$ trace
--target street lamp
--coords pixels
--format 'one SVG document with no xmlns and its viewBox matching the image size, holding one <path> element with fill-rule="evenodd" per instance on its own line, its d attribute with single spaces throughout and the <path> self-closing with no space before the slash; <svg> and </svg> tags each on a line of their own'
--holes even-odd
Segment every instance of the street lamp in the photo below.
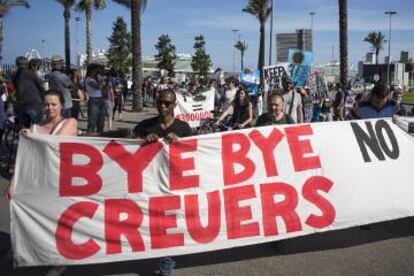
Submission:
<svg viewBox="0 0 414 276">
<path fill-rule="evenodd" d="M 81 19 L 80 15 L 75 17 L 76 23 L 76 47 L 77 63 L 76 61 L 78 68 L 80 65 L 80 59 L 79 44 L 80 40 L 79 35 L 79 23 Z"/>
<path fill-rule="evenodd" d="M 237 34 L 239 31 L 238 29 L 233 29 L 232 31 L 234 35 L 234 39 L 232 47 L 233 49 L 233 74 L 235 74 L 235 49 L 234 45 L 236 44 L 236 40 Z"/>
<path fill-rule="evenodd" d="M 309 14 L 311 18 L 310 31 L 311 29 L 311 49 L 313 52 L 313 18 L 316 13 L 314 12 L 309 12 Z"/>
<path fill-rule="evenodd" d="M 273 33 L 273 23 L 274 5 L 274 0 L 271 0 L 271 5 L 270 22 L 270 28 L 269 49 L 269 58 L 268 63 L 270 67 L 272 64 L 272 51 Z"/>
<path fill-rule="evenodd" d="M 309 12 L 309 14 L 311 18 L 311 22 L 310 27 L 311 31 L 313 31 L 313 16 L 317 13 L 313 12 Z"/>
<path fill-rule="evenodd" d="M 395 11 L 386 11 L 385 14 L 388 15 L 389 15 L 389 26 L 388 51 L 388 58 L 387 75 L 387 84 L 389 88 L 390 86 L 390 72 L 391 54 L 391 20 L 392 16 L 397 14 L 397 12 Z"/>
</svg>

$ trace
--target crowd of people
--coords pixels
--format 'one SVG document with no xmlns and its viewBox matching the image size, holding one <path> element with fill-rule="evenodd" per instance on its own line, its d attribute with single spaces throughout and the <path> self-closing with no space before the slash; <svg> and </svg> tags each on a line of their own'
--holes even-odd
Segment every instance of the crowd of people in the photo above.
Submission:
<svg viewBox="0 0 414 276">
<path fill-rule="evenodd" d="M 178 83 L 175 79 L 162 77 L 156 82 L 151 78 L 145 78 L 142 87 L 144 104 L 156 107 L 159 115 L 139 122 L 132 130 L 132 138 L 140 138 L 149 143 L 162 139 L 172 142 L 180 138 L 194 135 L 194 131 L 187 122 L 181 121 L 173 115 L 177 102 L 176 93 L 184 93 L 195 97 L 206 90 L 215 90 L 215 127 L 225 123 L 232 129 L 238 129 L 283 124 L 289 124 L 389 117 L 410 115 L 400 103 L 402 94 L 397 91 L 391 94 L 388 88 L 380 82 L 368 93 L 354 95 L 341 84 L 334 85 L 329 93 L 323 97 L 313 95 L 308 87 L 299 88 L 294 86 L 292 80 L 286 75 L 282 79 L 282 88 L 272 90 L 267 93 L 267 112 L 263 113 L 258 104 L 257 95 L 249 95 L 249 91 L 236 78 L 230 78 L 223 83 L 215 80 L 196 78 L 190 82 Z M 77 120 L 81 113 L 81 102 L 87 100 L 87 127 L 85 135 L 96 136 L 104 134 L 106 121 L 106 129 L 111 130 L 117 112 L 117 118 L 121 121 L 128 89 L 126 79 L 98 65 L 92 64 L 88 66 L 85 78 L 81 81 L 78 70 L 63 71 L 63 59 L 59 56 L 52 56 L 52 70 L 47 76 L 47 86 L 42 80 L 39 74 L 39 63 L 19 56 L 16 61 L 17 70 L 13 76 L 12 81 L 16 101 L 14 107 L 19 124 L 23 126 L 22 135 L 33 133 L 55 135 L 71 135 L 75 136 L 79 134 Z M 5 103 L 10 94 L 4 79 L 0 78 L 0 130 L 5 119 L 7 107 Z M 160 264 L 160 275 L 170 275 L 175 263 L 171 258 L 164 258 Z M 4 196 L 9 201 L 13 196 L 14 178 L 12 177 Z"/>
</svg>

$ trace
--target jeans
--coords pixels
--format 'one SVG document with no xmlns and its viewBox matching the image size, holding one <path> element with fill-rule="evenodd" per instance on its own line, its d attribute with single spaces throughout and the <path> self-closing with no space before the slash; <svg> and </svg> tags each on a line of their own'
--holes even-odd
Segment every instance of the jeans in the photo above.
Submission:
<svg viewBox="0 0 414 276">
<path fill-rule="evenodd" d="M 95 132 L 95 131 L 101 134 L 103 133 L 104 129 L 104 124 L 106 112 L 106 108 L 104 100 L 101 98 L 89 98 L 88 103 L 88 121 L 87 132 L 90 133 Z"/>
</svg>

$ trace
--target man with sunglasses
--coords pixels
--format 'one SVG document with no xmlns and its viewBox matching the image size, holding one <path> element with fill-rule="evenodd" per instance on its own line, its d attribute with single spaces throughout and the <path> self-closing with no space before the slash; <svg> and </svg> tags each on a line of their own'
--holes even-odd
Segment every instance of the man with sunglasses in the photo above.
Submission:
<svg viewBox="0 0 414 276">
<path fill-rule="evenodd" d="M 134 137 L 145 139 L 148 142 L 156 142 L 160 138 L 166 138 L 170 143 L 180 137 L 187 137 L 192 135 L 192 130 L 188 123 L 180 120 L 174 117 L 174 109 L 176 105 L 176 96 L 174 91 L 170 89 L 166 89 L 159 92 L 157 97 L 156 104 L 159 115 L 155 117 L 144 120 L 137 125 L 133 130 Z"/>
<path fill-rule="evenodd" d="M 157 96 L 156 104 L 159 115 L 155 117 L 147 119 L 139 123 L 133 130 L 133 136 L 139 138 L 145 139 L 148 143 L 155 142 L 160 138 L 166 138 L 170 143 L 181 137 L 187 137 L 192 135 L 192 131 L 188 123 L 175 118 L 174 115 L 174 109 L 176 105 L 176 97 L 175 93 L 172 89 L 168 88 L 160 91 Z M 164 276 L 172 275 L 171 274 L 175 265 L 175 261 L 169 257 L 162 258 L 159 264 L 159 275 Z"/>
</svg>

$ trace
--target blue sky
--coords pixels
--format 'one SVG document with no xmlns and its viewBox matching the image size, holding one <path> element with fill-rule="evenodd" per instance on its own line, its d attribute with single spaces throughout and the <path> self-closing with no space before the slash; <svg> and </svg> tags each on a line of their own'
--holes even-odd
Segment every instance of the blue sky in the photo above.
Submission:
<svg viewBox="0 0 414 276">
<path fill-rule="evenodd" d="M 143 56 L 151 56 L 155 54 L 154 45 L 161 34 L 168 34 L 179 53 L 193 53 L 194 36 L 201 34 L 205 37 L 207 44 L 207 51 L 210 55 L 215 67 L 221 67 L 231 71 L 233 62 L 233 42 L 235 37 L 231 29 L 239 29 L 240 38 L 249 44 L 245 59 L 245 65 L 252 67 L 257 66 L 259 27 L 257 19 L 241 11 L 248 0 L 149 0 L 142 19 Z M 50 0 L 29 0 L 31 9 L 14 8 L 4 20 L 4 44 L 3 51 L 4 63 L 13 63 L 16 56 L 23 55 L 31 48 L 35 48 L 43 55 L 64 54 L 64 34 L 63 9 L 58 2 Z M 392 57 L 399 57 L 400 50 L 408 50 L 413 57 L 414 51 L 414 0 L 348 0 L 349 62 L 355 64 L 363 58 L 370 47 L 363 39 L 369 31 L 383 31 L 388 38 L 388 17 L 383 13 L 387 10 L 396 10 L 399 14 L 393 17 L 392 48 Z M 275 32 L 293 32 L 298 28 L 310 28 L 309 12 L 314 11 L 314 46 L 315 64 L 330 62 L 333 45 L 335 58 L 339 57 L 338 12 L 338 0 L 275 0 L 275 17 L 274 28 Z M 108 0 L 107 10 L 93 12 L 93 48 L 107 48 L 113 22 L 117 16 L 122 16 L 129 25 L 129 10 Z M 72 11 L 71 24 L 71 42 L 73 55 L 76 48 L 76 31 L 75 16 L 81 16 L 80 29 L 80 51 L 85 49 L 85 16 Z M 266 52 L 268 51 L 269 25 L 266 25 Z M 380 55 L 381 61 L 386 54 L 388 45 Z M 236 68 L 239 68 L 239 57 L 237 53 Z M 46 41 L 42 47 L 42 38 Z"/>
</svg>

